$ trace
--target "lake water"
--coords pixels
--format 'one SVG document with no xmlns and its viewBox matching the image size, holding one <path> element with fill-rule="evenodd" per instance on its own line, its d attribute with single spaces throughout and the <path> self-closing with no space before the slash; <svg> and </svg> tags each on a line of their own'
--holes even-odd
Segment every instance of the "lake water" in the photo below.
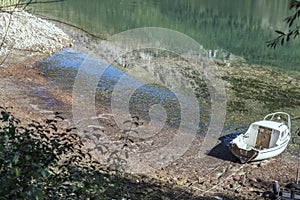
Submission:
<svg viewBox="0 0 300 200">
<path fill-rule="evenodd" d="M 275 30 L 286 30 L 287 28 L 282 20 L 291 13 L 288 9 L 288 1 L 280 0 L 196 0 L 192 1 L 174 0 L 124 0 L 120 1 L 104 0 L 68 0 L 66 1 L 48 4 L 39 4 L 34 7 L 34 12 L 38 14 L 46 15 L 52 18 L 66 22 L 79 27 L 95 35 L 105 38 L 117 33 L 131 29 L 142 27 L 163 27 L 178 31 L 191 37 L 201 44 L 208 50 L 223 50 L 242 57 L 248 62 L 279 67 L 283 69 L 300 71 L 300 46 L 298 42 L 294 41 L 287 44 L 274 50 L 267 47 L 266 41 L 273 39 L 276 35 Z"/>
<path fill-rule="evenodd" d="M 95 103 L 108 107 L 112 107 L 116 110 L 125 112 L 128 108 L 131 116 L 138 116 L 146 121 L 153 120 L 153 117 L 163 119 L 166 117 L 165 121 L 169 126 L 178 128 L 179 124 L 184 120 L 188 124 L 194 122 L 195 115 L 201 114 L 201 118 L 198 125 L 198 132 L 203 131 L 208 123 L 210 109 L 207 104 L 203 100 L 209 101 L 207 97 L 201 96 L 201 91 L 195 91 L 187 86 L 183 86 L 188 90 L 191 89 L 191 93 L 187 94 L 185 91 L 176 89 L 174 91 L 169 87 L 165 87 L 168 83 L 160 85 L 152 83 L 147 84 L 125 73 L 111 64 L 103 66 L 96 64 L 99 60 L 92 57 L 84 53 L 68 48 L 66 48 L 45 59 L 38 61 L 37 65 L 40 70 L 49 80 L 57 85 L 60 89 L 71 92 L 78 91 L 77 86 L 81 87 L 85 87 L 92 84 L 91 80 L 93 76 L 97 76 L 96 81 L 97 81 L 94 95 Z M 154 72 L 164 79 L 165 73 L 157 68 Z M 151 111 L 156 105 L 160 105 L 159 110 L 153 110 L 156 116 L 151 116 Z M 173 80 L 174 85 L 178 86 L 181 84 L 175 80 Z M 83 92 L 79 95 L 87 97 L 87 93 Z M 193 92 L 194 91 L 199 100 L 194 99 Z M 86 65 L 88 59 L 93 66 Z M 180 79 L 181 77 L 171 76 L 171 78 Z M 182 113 L 188 113 L 184 119 Z M 151 76 L 152 70 L 146 73 Z M 79 86 L 77 81 L 76 80 L 80 80 Z M 89 89 L 86 88 L 85 91 L 89 91 Z M 167 69 L 174 70 L 172 68 Z M 167 62 L 162 63 L 166 64 Z"/>
</svg>

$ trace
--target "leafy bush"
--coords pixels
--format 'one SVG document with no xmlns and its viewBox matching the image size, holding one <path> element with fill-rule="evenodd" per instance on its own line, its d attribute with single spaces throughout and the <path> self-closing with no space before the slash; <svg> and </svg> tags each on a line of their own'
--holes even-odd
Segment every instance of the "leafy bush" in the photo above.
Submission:
<svg viewBox="0 0 300 200">
<path fill-rule="evenodd" d="M 80 148 L 82 147 L 78 136 L 70 133 L 71 129 L 62 130 L 57 127 L 58 120 L 62 118 L 57 115 L 52 119 L 48 119 L 42 122 L 33 121 L 25 127 L 21 125 L 19 120 L 9 113 L 6 109 L 1 107 L 3 110 L 0 116 L 1 123 L 0 132 L 0 196 L 10 199 L 28 198 L 29 199 L 40 199 L 46 196 L 51 197 L 61 193 L 58 189 L 58 183 L 66 181 L 62 172 L 67 170 L 76 162 L 83 159 L 84 155 Z M 64 162 L 59 162 L 64 160 Z"/>
<path fill-rule="evenodd" d="M 0 195 L 0 199 L 100 199 L 123 198 L 125 192 L 123 187 L 131 181 L 121 176 L 119 172 L 113 170 L 109 170 L 98 162 L 92 159 L 90 155 L 82 150 L 82 143 L 78 135 L 71 132 L 75 128 L 68 128 L 64 129 L 59 127 L 59 122 L 64 119 L 57 112 L 53 119 L 47 119 L 41 122 L 36 121 L 32 121 L 25 126 L 22 125 L 19 119 L 15 118 L 6 108 L 0 107 Z M 130 187 L 135 190 L 135 186 Z"/>
<path fill-rule="evenodd" d="M 41 122 L 33 121 L 25 126 L 7 110 L 7 108 L 0 107 L 0 194 L 0 199 L 84 199 L 173 199 L 179 196 L 182 199 L 206 199 L 204 198 L 199 198 L 190 193 L 186 189 L 182 189 L 173 184 L 167 184 L 145 176 L 133 175 L 110 169 L 93 160 L 89 154 L 81 150 L 82 146 L 80 139 L 76 134 L 72 133 L 73 128 L 65 129 L 59 128 L 59 121 L 63 118 L 57 113 L 53 119 L 47 119 Z"/>
</svg>

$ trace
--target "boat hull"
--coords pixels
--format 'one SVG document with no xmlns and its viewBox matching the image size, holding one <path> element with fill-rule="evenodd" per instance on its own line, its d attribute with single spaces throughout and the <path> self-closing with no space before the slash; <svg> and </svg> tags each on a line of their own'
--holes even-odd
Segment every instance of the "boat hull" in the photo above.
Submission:
<svg viewBox="0 0 300 200">
<path fill-rule="evenodd" d="M 258 156 L 254 159 L 254 161 L 257 160 L 261 160 L 269 158 L 274 157 L 282 153 L 286 148 L 288 144 L 289 140 L 288 138 L 286 141 L 286 142 L 281 145 L 280 146 L 268 149 L 266 149 L 259 151 L 259 152 Z"/>
<path fill-rule="evenodd" d="M 277 112 L 266 115 L 263 120 L 257 121 L 251 124 L 248 129 L 245 133 L 238 136 L 230 142 L 230 149 L 233 154 L 240 159 L 242 163 L 253 161 L 261 160 L 270 158 L 278 155 L 283 152 L 286 148 L 288 144 L 291 137 L 291 122 L 290 115 L 286 113 L 282 112 Z"/>
<path fill-rule="evenodd" d="M 243 163 L 247 162 L 256 158 L 257 157 L 259 152 L 253 149 L 249 150 L 242 149 L 238 147 L 235 143 L 234 143 L 230 145 L 230 149 L 234 156 L 235 156 Z"/>
<path fill-rule="evenodd" d="M 231 151 L 235 156 L 239 158 L 242 163 L 248 162 L 251 161 L 255 161 L 262 160 L 277 156 L 278 155 L 282 153 L 286 148 L 288 144 L 289 140 L 288 138 L 282 145 L 271 148 L 260 150 L 253 148 L 249 150 L 242 149 L 238 147 L 235 143 L 232 143 L 230 146 Z"/>
</svg>

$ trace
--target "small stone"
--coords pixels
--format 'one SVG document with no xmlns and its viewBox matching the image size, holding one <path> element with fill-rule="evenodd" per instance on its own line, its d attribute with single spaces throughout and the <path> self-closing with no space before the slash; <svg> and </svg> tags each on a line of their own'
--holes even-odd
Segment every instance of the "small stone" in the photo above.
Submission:
<svg viewBox="0 0 300 200">
<path fill-rule="evenodd" d="M 239 176 L 234 176 L 233 179 L 235 181 L 240 181 L 241 179 L 241 177 Z"/>
<path fill-rule="evenodd" d="M 248 179 L 250 183 L 251 182 L 256 182 L 256 178 L 251 177 L 251 178 Z"/>
<path fill-rule="evenodd" d="M 257 183 L 258 182 L 262 182 L 262 179 L 260 178 L 256 178 Z"/>
</svg>

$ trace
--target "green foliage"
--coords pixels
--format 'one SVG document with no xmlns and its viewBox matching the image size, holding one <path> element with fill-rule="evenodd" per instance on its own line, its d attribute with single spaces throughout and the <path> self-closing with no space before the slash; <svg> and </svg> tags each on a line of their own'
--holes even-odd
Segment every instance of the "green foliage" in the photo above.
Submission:
<svg viewBox="0 0 300 200">
<path fill-rule="evenodd" d="M 107 199 L 173 199 L 179 196 L 183 199 L 207 199 L 205 198 L 199 198 L 173 184 L 167 184 L 145 176 L 137 176 L 110 169 L 93 160 L 90 155 L 82 150 L 82 144 L 79 137 L 76 134 L 72 133 L 74 128 L 63 129 L 59 127 L 60 121 L 64 119 L 57 113 L 53 119 L 47 119 L 41 122 L 33 121 L 24 126 L 6 108 L 0 107 L 1 111 L 0 118 L 0 199 Z M 112 155 L 111 159 L 116 159 Z"/>
<path fill-rule="evenodd" d="M 21 198 L 36 199 L 40 199 L 46 196 L 52 196 L 58 192 L 57 183 L 64 178 L 60 173 L 63 168 L 68 169 L 67 164 L 71 164 L 83 158 L 83 154 L 80 149 L 81 145 L 76 135 L 68 134 L 68 130 L 60 130 L 57 126 L 58 119 L 61 119 L 57 114 L 54 119 L 48 119 L 43 122 L 32 121 L 25 127 L 21 125 L 19 120 L 9 113 L 6 109 L 1 107 L 2 109 L 0 120 L 2 121 L 0 129 L 0 196 L 9 199 L 17 199 Z M 62 157 L 68 161 L 59 166 L 58 164 Z"/>
<path fill-rule="evenodd" d="M 290 0 L 290 5 L 289 9 L 294 11 L 294 13 L 283 20 L 287 23 L 289 29 L 290 30 L 286 33 L 282 31 L 278 30 L 274 31 L 279 35 L 274 39 L 272 40 L 267 42 L 267 46 L 272 48 L 276 48 L 277 44 L 281 43 L 280 44 L 282 45 L 290 40 L 290 38 L 294 38 L 294 39 L 298 37 L 300 33 L 299 32 L 300 26 L 295 24 L 294 22 L 300 17 L 300 1 L 296 0 Z"/>
</svg>

